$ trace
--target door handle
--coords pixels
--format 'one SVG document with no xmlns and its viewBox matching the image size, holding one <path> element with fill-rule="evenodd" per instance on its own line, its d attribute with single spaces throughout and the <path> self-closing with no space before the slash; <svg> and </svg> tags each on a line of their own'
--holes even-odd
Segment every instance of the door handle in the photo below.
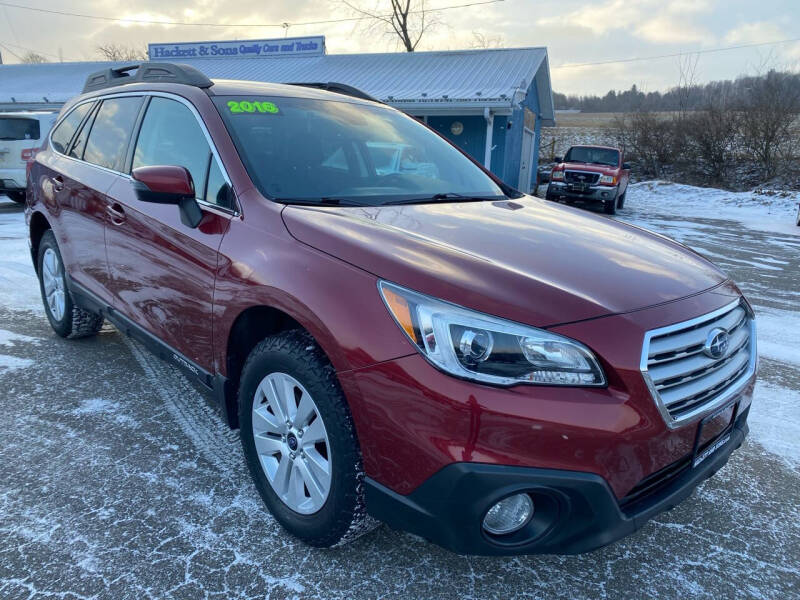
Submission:
<svg viewBox="0 0 800 600">
<path fill-rule="evenodd" d="M 124 223 L 125 219 L 125 213 L 123 207 L 118 203 L 115 202 L 108 206 L 107 205 L 106 211 L 110 218 L 112 223 L 116 225 L 120 225 Z"/>
<path fill-rule="evenodd" d="M 63 178 L 59 175 L 58 175 L 51 178 L 52 184 L 53 182 L 53 187 L 56 192 L 61 192 L 64 188 L 64 182 Z"/>
</svg>

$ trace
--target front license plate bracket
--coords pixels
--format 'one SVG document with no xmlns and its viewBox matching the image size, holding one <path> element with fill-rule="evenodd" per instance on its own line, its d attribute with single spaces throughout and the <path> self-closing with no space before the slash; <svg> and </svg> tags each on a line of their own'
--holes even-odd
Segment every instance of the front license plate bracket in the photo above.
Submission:
<svg viewBox="0 0 800 600">
<path fill-rule="evenodd" d="M 731 403 L 728 403 L 702 419 L 698 424 L 692 456 L 692 468 L 695 468 L 711 456 L 718 450 L 730 441 L 734 425 L 738 416 L 739 402 L 738 399 Z M 702 438 L 703 429 L 708 423 L 732 408 L 730 421 L 720 434 L 700 447 Z"/>
</svg>

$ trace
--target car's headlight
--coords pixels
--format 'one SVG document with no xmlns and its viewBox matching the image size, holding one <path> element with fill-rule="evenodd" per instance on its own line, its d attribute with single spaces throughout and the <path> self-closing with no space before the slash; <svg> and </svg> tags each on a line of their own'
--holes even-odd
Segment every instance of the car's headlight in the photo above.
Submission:
<svg viewBox="0 0 800 600">
<path fill-rule="evenodd" d="M 564 171 L 562 170 L 553 170 L 551 173 L 551 179 L 554 180 L 564 180 Z"/>
<path fill-rule="evenodd" d="M 599 179 L 599 183 L 604 184 L 612 184 L 610 185 L 616 184 L 616 176 L 610 175 L 602 175 Z"/>
<path fill-rule="evenodd" d="M 530 384 L 578 386 L 603 386 L 606 382 L 603 372 L 597 360 L 590 350 L 578 342 L 550 332 L 494 317 L 426 296 L 391 283 L 379 281 L 379 289 L 388 309 L 400 327 L 423 355 L 436 367 L 455 376 L 498 385 Z"/>
</svg>

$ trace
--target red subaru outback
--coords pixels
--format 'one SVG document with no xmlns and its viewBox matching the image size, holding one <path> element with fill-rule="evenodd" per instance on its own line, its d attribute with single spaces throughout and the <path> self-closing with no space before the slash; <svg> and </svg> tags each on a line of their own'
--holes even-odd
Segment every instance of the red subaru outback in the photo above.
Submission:
<svg viewBox="0 0 800 600">
<path fill-rule="evenodd" d="M 58 335 L 71 338 L 95 334 L 105 318 L 208 387 L 230 425 L 240 428 L 242 447 L 256 487 L 275 518 L 290 532 L 314 546 L 334 546 L 367 529 L 370 515 L 461 553 L 501 554 L 590 551 L 630 533 L 660 512 L 673 507 L 722 466 L 744 438 L 757 361 L 753 313 L 735 284 L 706 260 L 675 242 L 634 227 L 523 195 L 505 185 L 425 125 L 344 85 L 307 86 L 209 80 L 191 67 L 151 63 L 132 70 L 110 70 L 90 76 L 83 94 L 65 106 L 46 146 L 31 167 L 26 216 L 47 317 Z M 387 148 L 413 148 L 414 160 L 386 167 Z"/>
</svg>

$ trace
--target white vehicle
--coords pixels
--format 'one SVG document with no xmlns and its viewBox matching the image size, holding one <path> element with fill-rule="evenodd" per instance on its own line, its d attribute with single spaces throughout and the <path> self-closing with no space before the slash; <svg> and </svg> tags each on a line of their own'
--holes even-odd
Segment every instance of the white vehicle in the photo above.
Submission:
<svg viewBox="0 0 800 600">
<path fill-rule="evenodd" d="M 366 146 L 370 153 L 377 175 L 387 175 L 397 173 L 408 173 L 431 177 L 438 177 L 438 171 L 433 163 L 422 161 L 418 155 L 420 151 L 407 144 L 402 144 L 386 142 L 367 142 Z"/>
<path fill-rule="evenodd" d="M 57 118 L 57 114 L 53 112 L 8 112 L 0 114 L 0 194 L 6 194 L 13 200 L 20 203 L 24 202 L 25 196 L 27 163 L 33 160 L 36 153 L 43 145 L 52 126 Z"/>
</svg>

